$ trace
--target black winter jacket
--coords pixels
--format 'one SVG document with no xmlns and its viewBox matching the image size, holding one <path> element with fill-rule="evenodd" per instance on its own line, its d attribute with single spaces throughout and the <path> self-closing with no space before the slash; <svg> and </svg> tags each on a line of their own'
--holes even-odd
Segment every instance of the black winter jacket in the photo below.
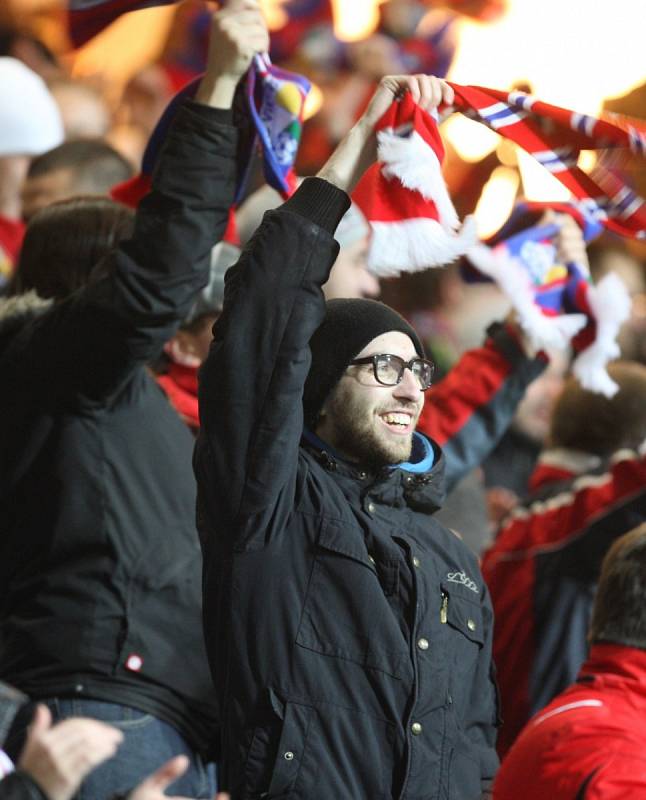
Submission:
<svg viewBox="0 0 646 800">
<path fill-rule="evenodd" d="M 236 266 L 228 273 L 225 309 L 215 328 L 215 341 L 202 371 L 200 393 L 202 423 L 195 460 L 198 482 L 198 520 L 205 559 L 204 606 L 207 649 L 216 680 L 222 729 L 221 782 L 236 800 L 259 798 L 317 800 L 432 800 L 477 800 L 498 767 L 494 747 L 497 706 L 491 659 L 492 611 L 476 560 L 460 540 L 431 517 L 442 493 L 443 457 L 434 447 L 435 464 L 429 472 L 395 468 L 371 474 L 336 458 L 327 449 L 300 441 L 303 421 L 301 396 L 310 361 L 308 341 L 325 313 L 321 289 L 338 250 L 331 233 L 347 205 L 346 195 L 324 181 L 310 178 L 282 208 L 269 212 Z M 428 456 L 433 445 L 422 436 L 417 443 Z"/>
<path fill-rule="evenodd" d="M 222 235 L 234 190 L 236 133 L 230 113 L 190 104 L 181 110 L 169 134 L 150 195 L 141 203 L 132 240 L 122 243 L 113 257 L 109 276 L 52 306 L 24 296 L 5 301 L 0 336 L 0 371 L 3 377 L 0 411 L 0 677 L 35 698 L 81 696 L 133 706 L 174 724 L 198 747 L 214 741 L 212 688 L 201 628 L 201 556 L 195 524 L 195 485 L 191 464 L 193 438 L 145 367 L 175 330 L 207 276 L 211 245 Z"/>
<path fill-rule="evenodd" d="M 46 796 L 35 782 L 27 775 L 21 772 L 15 772 L 0 780 L 0 800 L 49 800 Z"/>
</svg>

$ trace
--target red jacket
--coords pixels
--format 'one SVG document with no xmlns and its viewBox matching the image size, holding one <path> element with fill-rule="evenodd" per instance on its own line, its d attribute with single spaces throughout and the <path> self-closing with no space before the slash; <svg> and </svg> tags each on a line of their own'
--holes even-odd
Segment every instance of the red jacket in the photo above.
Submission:
<svg viewBox="0 0 646 800">
<path fill-rule="evenodd" d="M 504 761 L 494 784 L 494 800 L 617 800 L 635 800 L 646 797 L 646 651 L 610 644 L 596 644 L 592 649 L 589 658 L 581 670 L 577 682 L 556 698 L 528 724 Z"/>
<path fill-rule="evenodd" d="M 465 352 L 444 378 L 429 389 L 417 428 L 441 446 L 446 460 L 445 484 L 449 492 L 460 479 L 482 463 L 508 428 L 516 409 L 528 386 L 545 369 L 546 361 L 542 354 L 535 358 L 526 357 L 511 327 L 495 322 L 487 331 L 488 335 L 484 345 Z"/>
<path fill-rule="evenodd" d="M 586 638 L 595 587 L 603 557 L 614 540 L 646 519 L 646 453 L 640 456 L 630 450 L 617 452 L 605 470 L 594 456 L 561 450 L 544 452 L 532 479 L 534 495 L 508 517 L 491 547 L 484 555 L 482 571 L 491 593 L 495 614 L 494 655 L 501 693 L 503 723 L 498 740 L 499 754 L 504 755 L 529 718 L 541 709 L 574 680 L 587 654 Z"/>
</svg>

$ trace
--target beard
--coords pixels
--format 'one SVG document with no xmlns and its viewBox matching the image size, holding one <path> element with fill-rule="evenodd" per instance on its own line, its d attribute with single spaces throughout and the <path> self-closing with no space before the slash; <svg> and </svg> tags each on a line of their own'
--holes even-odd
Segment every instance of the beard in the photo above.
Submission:
<svg viewBox="0 0 646 800">
<path fill-rule="evenodd" d="M 380 410 L 368 407 L 361 397 L 339 384 L 326 406 L 333 428 L 335 442 L 330 442 L 344 455 L 358 463 L 376 470 L 385 466 L 404 462 L 410 459 L 412 448 L 412 434 L 408 436 L 390 436 L 387 430 L 380 431 L 376 417 Z M 419 409 L 415 403 L 409 408 L 414 419 L 417 415 Z M 399 401 L 398 406 L 405 405 Z"/>
</svg>

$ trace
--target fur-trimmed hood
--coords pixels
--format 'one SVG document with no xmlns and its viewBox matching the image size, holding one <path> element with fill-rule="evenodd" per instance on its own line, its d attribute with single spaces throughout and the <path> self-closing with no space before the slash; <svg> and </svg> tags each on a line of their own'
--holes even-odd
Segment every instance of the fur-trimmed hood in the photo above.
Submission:
<svg viewBox="0 0 646 800">
<path fill-rule="evenodd" d="M 42 298 L 33 290 L 22 294 L 4 298 L 0 298 L 0 350 L 4 345 L 7 338 L 24 326 L 28 322 L 48 310 L 53 305 L 53 300 Z"/>
</svg>

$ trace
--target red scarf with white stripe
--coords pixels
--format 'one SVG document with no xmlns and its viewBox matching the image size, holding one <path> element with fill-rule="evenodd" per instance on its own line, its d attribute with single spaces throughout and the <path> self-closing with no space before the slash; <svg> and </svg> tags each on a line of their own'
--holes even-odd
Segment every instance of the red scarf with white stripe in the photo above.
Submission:
<svg viewBox="0 0 646 800">
<path fill-rule="evenodd" d="M 643 199 L 634 192 L 619 178 L 600 163 L 589 175 L 576 165 L 581 150 L 615 150 L 624 148 L 639 156 L 646 155 L 646 123 L 617 116 L 599 118 L 575 112 L 543 102 L 526 93 L 518 91 L 507 92 L 476 86 L 466 86 L 450 83 L 456 93 L 453 108 L 484 124 L 500 135 L 513 141 L 529 153 L 561 182 L 607 228 L 623 236 L 642 238 L 646 237 L 646 206 Z"/>
</svg>

